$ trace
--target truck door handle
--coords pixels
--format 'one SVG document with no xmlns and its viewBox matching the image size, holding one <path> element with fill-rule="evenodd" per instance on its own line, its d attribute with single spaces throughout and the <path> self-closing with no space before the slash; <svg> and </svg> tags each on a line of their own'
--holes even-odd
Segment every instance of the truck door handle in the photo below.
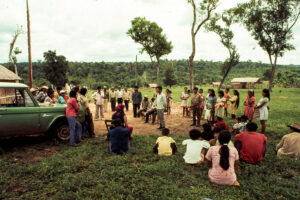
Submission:
<svg viewBox="0 0 300 200">
<path fill-rule="evenodd" d="M 7 109 L 5 108 L 0 108 L 0 111 L 7 111 Z"/>
</svg>

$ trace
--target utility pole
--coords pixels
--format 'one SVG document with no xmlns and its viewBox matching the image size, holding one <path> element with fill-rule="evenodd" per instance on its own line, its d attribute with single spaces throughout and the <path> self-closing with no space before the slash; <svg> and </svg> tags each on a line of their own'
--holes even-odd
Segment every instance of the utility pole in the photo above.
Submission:
<svg viewBox="0 0 300 200">
<path fill-rule="evenodd" d="M 28 44 L 28 57 L 29 73 L 29 85 L 31 89 L 33 86 L 32 70 L 32 66 L 31 51 L 31 41 L 30 24 L 30 20 L 29 9 L 28 0 L 26 0 L 27 14 L 27 28 Z"/>
</svg>

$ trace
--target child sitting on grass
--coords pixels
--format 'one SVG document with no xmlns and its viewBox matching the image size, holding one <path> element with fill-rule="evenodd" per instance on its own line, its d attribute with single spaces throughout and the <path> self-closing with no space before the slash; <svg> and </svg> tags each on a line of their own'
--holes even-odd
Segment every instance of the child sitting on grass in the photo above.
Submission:
<svg viewBox="0 0 300 200">
<path fill-rule="evenodd" d="M 210 140 L 209 142 L 210 146 L 219 146 L 220 144 L 218 140 L 218 139 L 220 132 L 224 130 L 222 127 L 217 127 L 219 126 L 215 127 L 213 131 L 214 135 L 214 139 Z M 234 145 L 232 141 L 229 141 L 228 146 L 233 147 L 234 147 Z"/>
<path fill-rule="evenodd" d="M 236 134 L 238 134 L 240 130 L 241 121 L 241 117 L 237 117 L 239 118 L 236 118 L 236 122 L 234 123 L 235 122 L 231 122 L 232 128 L 231 129 L 231 133 Z"/>
<path fill-rule="evenodd" d="M 217 117 L 217 124 L 216 122 L 215 126 L 221 127 L 225 130 L 228 130 L 228 127 L 226 123 L 224 122 L 222 117 Z"/>
<path fill-rule="evenodd" d="M 156 144 L 153 149 L 153 152 L 161 156 L 171 156 L 171 155 L 176 153 L 177 152 L 177 148 L 176 143 L 170 136 L 169 138 L 170 132 L 170 130 L 166 128 L 162 129 L 162 137 L 157 138 L 156 143 Z"/>
<path fill-rule="evenodd" d="M 219 135 L 218 140 L 220 141 L 220 145 L 218 146 L 214 146 L 209 149 L 207 153 L 206 158 L 208 161 L 208 167 L 210 168 L 208 174 L 209 178 L 212 183 L 223 185 L 229 185 L 238 186 L 240 185 L 237 179 L 235 171 L 237 169 L 238 165 L 239 155 L 237 150 L 233 147 L 228 146 L 229 142 L 230 142 L 231 136 L 229 132 L 227 131 L 221 131 Z"/>
<path fill-rule="evenodd" d="M 205 154 L 207 150 L 208 150 L 210 146 L 208 142 L 204 140 L 203 141 L 203 137 L 200 131 L 196 129 L 194 129 L 189 132 L 189 134 L 191 139 L 184 140 L 182 144 L 185 146 L 185 154 L 183 158 L 184 158 L 186 164 L 199 165 L 204 161 Z"/>
</svg>

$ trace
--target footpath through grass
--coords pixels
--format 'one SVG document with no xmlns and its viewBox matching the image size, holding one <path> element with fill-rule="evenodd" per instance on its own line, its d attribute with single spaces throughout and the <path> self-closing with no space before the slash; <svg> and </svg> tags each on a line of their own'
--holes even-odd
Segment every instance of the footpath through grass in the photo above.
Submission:
<svg viewBox="0 0 300 200">
<path fill-rule="evenodd" d="M 206 197 L 213 199 L 289 199 L 300 200 L 300 160 L 288 158 L 278 159 L 274 153 L 275 146 L 283 135 L 289 133 L 286 124 L 300 121 L 300 89 L 295 89 L 276 89 L 272 94 L 270 116 L 266 134 L 268 138 L 267 147 L 267 153 L 265 159 L 259 165 L 251 165 L 240 162 L 237 176 L 242 187 L 220 186 L 209 183 L 207 174 L 209 170 L 205 164 L 199 167 L 185 165 L 182 158 L 184 149 L 180 143 L 189 136 L 172 136 L 177 142 L 179 149 L 179 153 L 171 157 L 158 157 L 151 152 L 158 135 L 141 136 L 136 134 L 130 153 L 122 156 L 112 156 L 107 153 L 107 144 L 102 137 L 85 140 L 82 146 L 73 149 L 65 144 L 56 143 L 51 141 L 32 146 L 31 150 L 33 154 L 41 148 L 45 147 L 54 146 L 57 153 L 35 162 L 26 163 L 26 158 L 20 159 L 22 152 L 15 150 L 14 152 L 5 154 L 0 157 L 0 199 L 200 199 Z M 182 88 L 173 88 L 173 95 L 178 101 Z M 152 95 L 154 90 L 143 90 L 144 94 Z M 247 90 L 243 90 L 241 99 L 244 100 Z M 259 99 L 261 94 L 257 91 L 255 96 Z M 243 112 L 242 100 L 239 114 Z"/>
</svg>

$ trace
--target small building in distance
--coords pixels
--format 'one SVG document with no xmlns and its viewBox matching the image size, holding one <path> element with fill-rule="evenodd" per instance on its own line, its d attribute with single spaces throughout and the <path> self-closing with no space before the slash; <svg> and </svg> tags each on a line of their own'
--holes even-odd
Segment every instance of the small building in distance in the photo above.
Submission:
<svg viewBox="0 0 300 200">
<path fill-rule="evenodd" d="M 220 86 L 220 82 L 212 82 L 212 87 L 219 87 Z"/>
<path fill-rule="evenodd" d="M 147 88 L 156 88 L 157 86 L 157 84 L 153 83 L 151 84 L 147 84 Z"/>
<path fill-rule="evenodd" d="M 0 66 L 0 82 L 18 82 L 22 79 L 20 77 L 13 72 L 8 69 L 5 67 L 1 65 Z"/>
<path fill-rule="evenodd" d="M 235 89 L 257 89 L 262 88 L 262 80 L 261 82 L 260 78 L 252 77 L 242 77 L 240 78 L 234 78 L 231 82 L 232 88 Z"/>
</svg>

